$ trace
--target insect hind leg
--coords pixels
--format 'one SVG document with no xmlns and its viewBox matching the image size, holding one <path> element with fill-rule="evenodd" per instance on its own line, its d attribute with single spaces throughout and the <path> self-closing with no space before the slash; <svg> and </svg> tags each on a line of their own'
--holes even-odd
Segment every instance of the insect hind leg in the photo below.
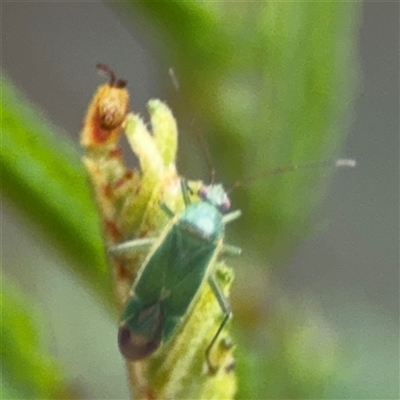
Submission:
<svg viewBox="0 0 400 400">
<path fill-rule="evenodd" d="M 222 289 L 217 281 L 213 275 L 209 276 L 208 281 L 213 292 L 224 315 L 223 319 L 216 333 L 212 339 L 205 352 L 206 358 L 210 373 L 212 374 L 216 373 L 219 367 L 214 365 L 211 361 L 210 356 L 211 351 L 226 324 L 231 317 L 232 313 L 230 304 L 228 300 L 224 294 Z"/>
</svg>

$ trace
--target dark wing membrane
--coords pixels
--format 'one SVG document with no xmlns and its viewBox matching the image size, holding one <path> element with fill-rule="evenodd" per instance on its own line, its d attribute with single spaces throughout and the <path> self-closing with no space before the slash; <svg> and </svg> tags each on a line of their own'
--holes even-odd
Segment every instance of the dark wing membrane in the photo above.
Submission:
<svg viewBox="0 0 400 400">
<path fill-rule="evenodd" d="M 164 327 L 164 319 L 162 307 L 160 301 L 153 305 L 144 307 L 142 303 L 135 297 L 130 298 L 123 314 L 124 319 L 121 322 L 118 333 L 118 343 L 120 351 L 125 358 L 134 361 L 140 360 L 149 356 L 160 346 L 162 339 L 162 335 Z"/>
</svg>

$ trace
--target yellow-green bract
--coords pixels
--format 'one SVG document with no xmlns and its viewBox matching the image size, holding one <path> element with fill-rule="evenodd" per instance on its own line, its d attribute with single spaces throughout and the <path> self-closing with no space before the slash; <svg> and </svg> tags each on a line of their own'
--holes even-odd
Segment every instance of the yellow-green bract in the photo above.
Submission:
<svg viewBox="0 0 400 400">
<path fill-rule="evenodd" d="M 119 329 L 118 342 L 121 353 L 128 359 L 134 361 L 141 360 L 151 355 L 164 343 L 170 339 L 177 326 L 182 323 L 185 317 L 191 310 L 202 286 L 207 280 L 225 316 L 206 350 L 206 358 L 210 371 L 214 371 L 219 367 L 211 365 L 210 351 L 231 314 L 229 303 L 224 295 L 214 274 L 213 267 L 218 256 L 222 253 L 239 254 L 241 249 L 223 244 L 225 224 L 239 217 L 240 211 L 229 212 L 230 204 L 228 197 L 222 186 L 217 184 L 201 188 L 198 194 L 202 201 L 191 204 L 189 196 L 189 189 L 185 181 L 181 181 L 182 193 L 186 209 L 179 215 L 175 215 L 164 203 L 160 206 L 171 218 L 158 239 L 138 239 L 123 243 L 112 248 L 110 252 L 115 255 L 130 251 L 136 251 L 153 246 L 140 269 L 121 317 Z"/>
</svg>

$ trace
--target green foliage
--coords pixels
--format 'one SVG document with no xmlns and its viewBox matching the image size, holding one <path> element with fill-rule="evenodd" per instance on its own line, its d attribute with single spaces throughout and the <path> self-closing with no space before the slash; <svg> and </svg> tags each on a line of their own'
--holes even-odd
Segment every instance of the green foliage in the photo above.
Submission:
<svg viewBox="0 0 400 400">
<path fill-rule="evenodd" d="M 104 259 L 102 239 L 100 233 L 98 219 L 85 174 L 75 146 L 59 134 L 54 133 L 58 131 L 41 117 L 39 113 L 17 91 L 4 75 L 2 81 L 1 123 L 2 133 L 0 166 L 2 173 L 1 190 L 15 208 L 35 224 L 40 234 L 45 235 L 52 245 L 56 245 L 70 261 L 69 266 L 90 284 L 100 297 L 111 304 L 113 297 L 110 285 L 108 268 Z"/>
<path fill-rule="evenodd" d="M 1 316 L 0 323 L 0 329 L 2 341 L 1 348 L 2 367 L 1 386 L 2 399 L 29 399 L 48 399 L 65 397 L 67 389 L 64 383 L 61 368 L 52 357 L 48 355 L 43 345 L 43 338 L 37 333 L 42 330 L 38 321 L 37 314 L 31 300 L 24 297 L 13 284 L 2 278 L 2 289 L 0 307 Z"/>
<path fill-rule="evenodd" d="M 259 327 L 248 335 L 241 337 L 242 347 L 238 349 L 238 371 L 240 384 L 237 399 L 259 398 L 270 399 L 290 399 L 294 398 L 305 399 L 318 399 L 323 398 L 326 387 L 341 367 L 342 356 L 337 336 L 331 328 L 315 311 L 311 305 L 303 301 L 294 305 L 290 300 L 281 298 L 279 301 L 275 301 L 270 311 L 268 323 L 262 322 Z M 263 344 L 255 347 L 254 342 Z"/>
</svg>

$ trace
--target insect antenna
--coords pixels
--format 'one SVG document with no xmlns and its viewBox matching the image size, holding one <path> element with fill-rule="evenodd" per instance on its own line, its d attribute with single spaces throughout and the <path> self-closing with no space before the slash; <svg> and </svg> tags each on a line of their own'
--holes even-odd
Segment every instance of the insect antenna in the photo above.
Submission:
<svg viewBox="0 0 400 400">
<path fill-rule="evenodd" d="M 215 183 L 215 179 L 216 173 L 214 165 L 207 141 L 206 139 L 195 130 L 193 130 L 196 141 L 200 147 L 207 165 L 208 170 L 210 171 L 210 175 L 209 184 L 212 185 Z M 178 80 L 177 76 L 173 67 L 169 67 L 168 72 L 174 89 L 178 92 L 180 88 L 179 80 Z M 190 126 L 193 127 L 195 126 L 193 118 L 190 123 Z"/>
<path fill-rule="evenodd" d="M 111 68 L 107 65 L 102 63 L 98 63 L 96 66 L 97 69 L 105 74 L 109 79 L 109 85 L 113 87 L 119 88 L 123 88 L 127 86 L 127 81 L 122 79 L 117 79 L 115 74 Z"/>
<path fill-rule="evenodd" d="M 206 139 L 196 131 L 195 132 L 195 137 L 202 151 L 206 161 L 207 166 L 209 170 L 210 175 L 209 184 L 212 185 L 215 183 L 216 170 L 213 164 L 212 157 Z"/>
<path fill-rule="evenodd" d="M 171 66 L 168 70 L 168 73 L 170 77 L 172 84 L 175 90 L 178 92 L 180 87 L 179 86 L 179 81 L 175 72 L 174 68 L 172 67 Z"/>
<path fill-rule="evenodd" d="M 304 163 L 300 164 L 296 164 L 284 167 L 279 167 L 265 172 L 257 175 L 251 176 L 243 181 L 243 180 L 234 182 L 234 183 L 230 188 L 226 190 L 226 193 L 229 194 L 234 190 L 239 187 L 247 185 L 261 178 L 278 175 L 285 173 L 304 169 L 325 168 L 348 167 L 355 167 L 357 162 L 353 159 L 338 159 L 333 161 L 331 160 L 311 162 Z"/>
</svg>

